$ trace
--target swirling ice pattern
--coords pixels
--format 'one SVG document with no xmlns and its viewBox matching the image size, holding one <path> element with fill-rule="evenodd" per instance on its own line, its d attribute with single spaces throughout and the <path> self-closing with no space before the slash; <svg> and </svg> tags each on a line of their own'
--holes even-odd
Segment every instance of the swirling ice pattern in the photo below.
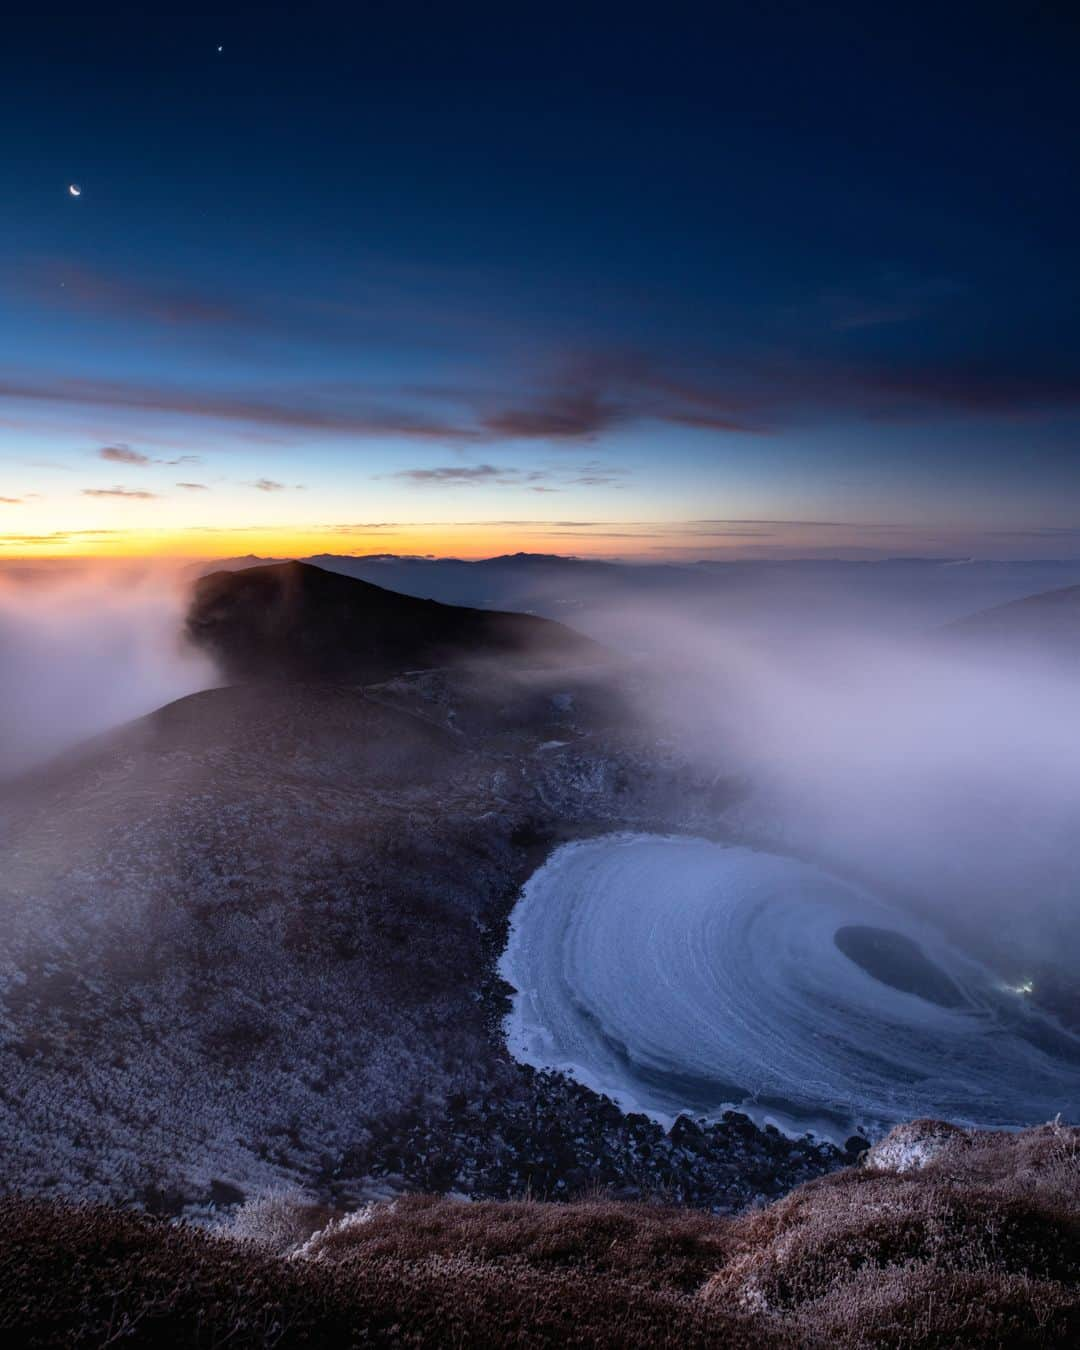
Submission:
<svg viewBox="0 0 1080 1350">
<path fill-rule="evenodd" d="M 693 839 L 624 835 L 564 846 L 530 879 L 515 909 L 500 972 L 517 991 L 506 1028 L 510 1050 L 523 1062 L 562 1070 L 631 1109 L 668 1121 L 680 1112 L 710 1118 L 732 1107 L 793 1133 L 808 1129 L 840 1139 L 856 1128 L 877 1136 L 897 1121 L 930 1114 L 962 1123 L 1010 1127 L 1077 1113 L 1080 1102 L 1080 1043 L 1003 987 L 990 971 L 962 955 L 931 928 L 818 868 L 779 856 Z M 888 936 L 919 959 L 932 976 L 929 998 L 882 982 L 872 960 L 858 964 L 837 945 L 837 931 L 854 927 Z M 933 999 L 943 986 L 954 996 Z"/>
</svg>

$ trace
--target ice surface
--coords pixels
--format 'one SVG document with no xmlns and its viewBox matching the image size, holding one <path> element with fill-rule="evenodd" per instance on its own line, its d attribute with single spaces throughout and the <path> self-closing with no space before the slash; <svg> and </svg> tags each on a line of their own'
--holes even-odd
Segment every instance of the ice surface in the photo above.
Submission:
<svg viewBox="0 0 1080 1350">
<path fill-rule="evenodd" d="M 810 1130 L 842 1139 L 858 1128 L 876 1137 L 898 1121 L 931 1115 L 967 1124 L 1010 1127 L 1076 1114 L 1080 1105 L 1080 1040 L 1061 1030 L 928 926 L 819 868 L 777 855 L 695 839 L 626 834 L 564 846 L 530 879 L 514 911 L 500 972 L 517 991 L 506 1028 L 511 1053 L 536 1067 L 556 1067 L 631 1109 L 668 1121 L 680 1112 L 711 1118 L 732 1107 L 791 1132 Z M 892 965 L 883 967 L 844 940 L 853 928 L 871 934 Z"/>
</svg>

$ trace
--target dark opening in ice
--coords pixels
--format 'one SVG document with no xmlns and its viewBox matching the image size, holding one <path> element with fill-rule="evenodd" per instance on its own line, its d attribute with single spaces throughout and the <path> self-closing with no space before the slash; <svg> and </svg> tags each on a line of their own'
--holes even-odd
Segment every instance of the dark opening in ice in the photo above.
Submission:
<svg viewBox="0 0 1080 1350">
<path fill-rule="evenodd" d="M 868 926 L 850 925 L 837 929 L 834 939 L 837 947 L 843 954 L 876 980 L 899 991 L 916 995 L 939 1006 L 951 1008 L 963 1006 L 966 1001 L 954 982 L 926 956 L 917 942 L 906 936 L 890 930 Z"/>
</svg>

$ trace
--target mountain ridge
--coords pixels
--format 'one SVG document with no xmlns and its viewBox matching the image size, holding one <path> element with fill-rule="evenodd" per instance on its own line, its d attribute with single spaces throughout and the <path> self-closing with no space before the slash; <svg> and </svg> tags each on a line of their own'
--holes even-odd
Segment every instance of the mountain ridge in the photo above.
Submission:
<svg viewBox="0 0 1080 1350">
<path fill-rule="evenodd" d="M 512 666 L 548 668 L 595 664 L 609 656 L 597 643 L 554 621 L 510 611 L 477 609 L 409 596 L 306 563 L 295 561 L 213 573 L 198 579 L 186 621 L 187 638 L 215 657 L 231 680 L 265 679 L 340 680 L 364 685 L 412 670 L 491 660 Z"/>
</svg>

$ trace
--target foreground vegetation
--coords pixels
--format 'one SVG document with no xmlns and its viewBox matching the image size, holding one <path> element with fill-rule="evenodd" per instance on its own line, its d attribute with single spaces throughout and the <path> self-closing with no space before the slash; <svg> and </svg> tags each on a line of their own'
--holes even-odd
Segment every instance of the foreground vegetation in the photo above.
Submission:
<svg viewBox="0 0 1080 1350">
<path fill-rule="evenodd" d="M 1080 1131 L 1055 1124 L 1013 1136 L 975 1134 L 918 1121 L 872 1149 L 862 1165 L 809 1183 L 769 1207 L 726 1218 L 691 1209 L 591 1198 L 570 1203 L 476 1202 L 417 1196 L 339 1216 L 286 1199 L 251 1201 L 217 1234 L 127 1211 L 10 1198 L 0 1204 L 5 1243 L 0 1262 L 0 1331 L 19 1345 L 285 1346 L 325 1344 L 449 1345 L 914 1346 L 1062 1346 L 1080 1343 Z"/>
</svg>

